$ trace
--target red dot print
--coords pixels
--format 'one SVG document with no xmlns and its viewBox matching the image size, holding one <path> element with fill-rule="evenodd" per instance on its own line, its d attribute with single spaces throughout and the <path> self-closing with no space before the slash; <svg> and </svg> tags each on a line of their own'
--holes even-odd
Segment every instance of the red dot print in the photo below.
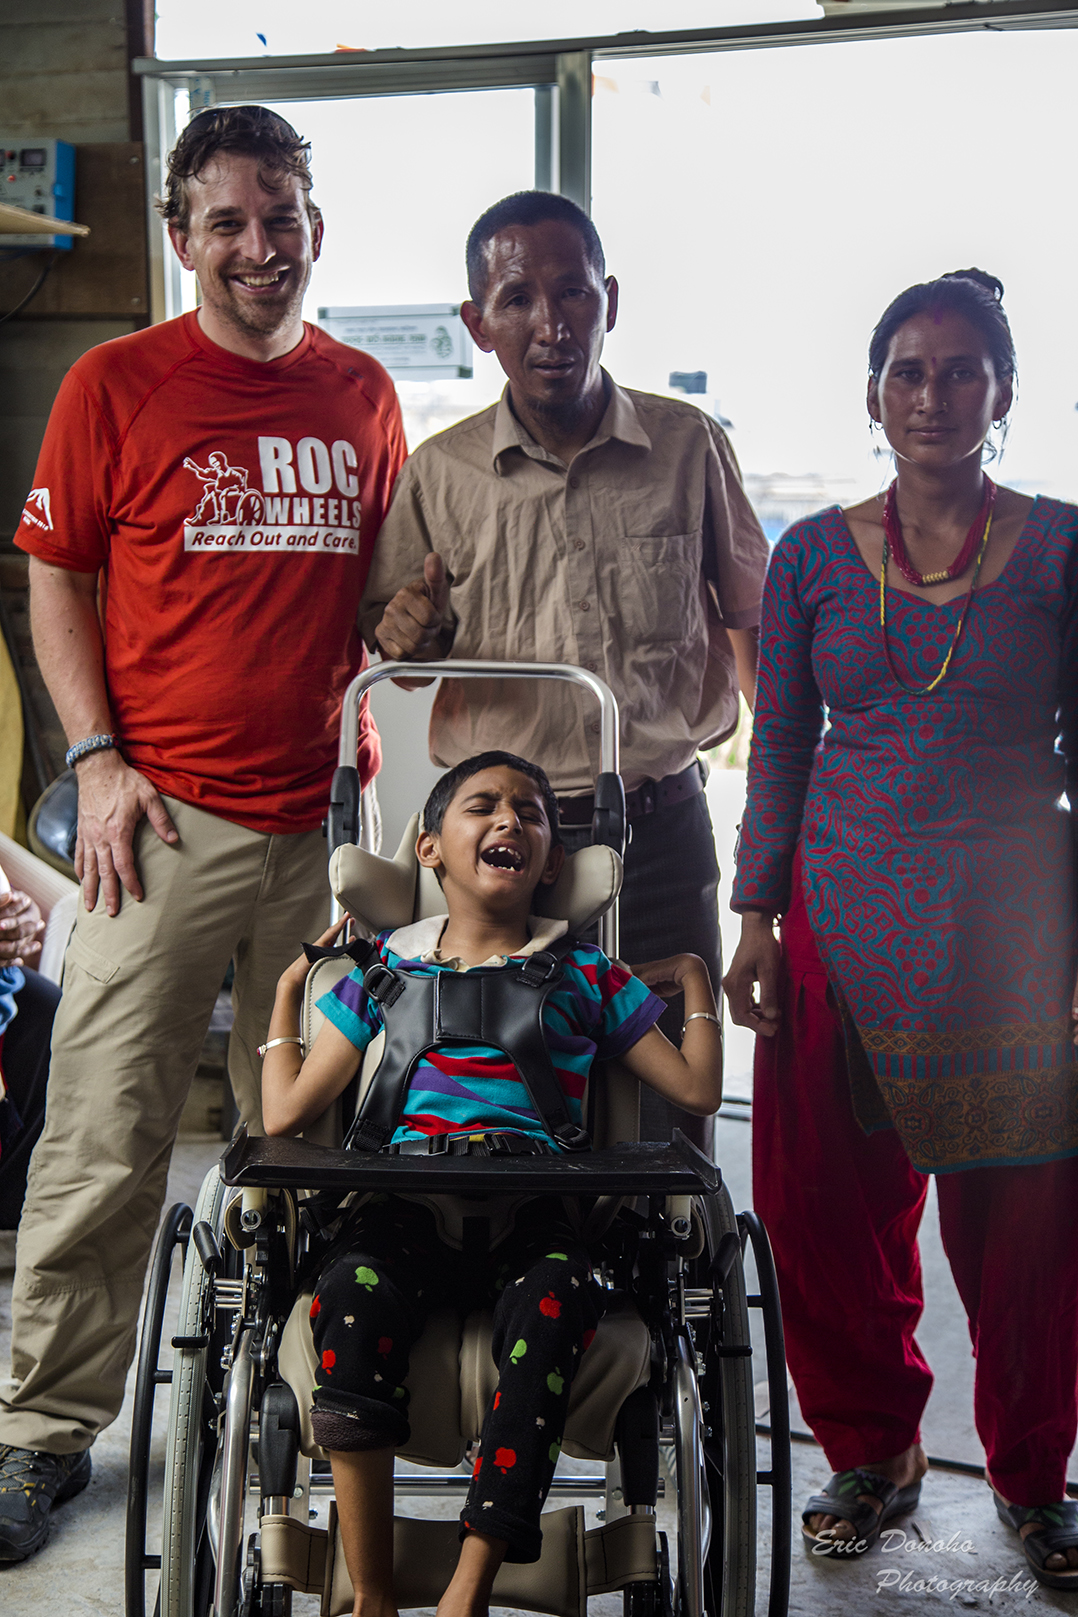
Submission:
<svg viewBox="0 0 1078 1617">
<path fill-rule="evenodd" d="M 475 1460 L 472 1473 L 473 1478 L 478 1477 L 482 1463 L 482 1455 L 480 1454 Z"/>
<path fill-rule="evenodd" d="M 582 1343 L 584 1351 L 589 1348 L 596 1334 L 595 1329 L 587 1329 L 583 1335 Z"/>
<path fill-rule="evenodd" d="M 498 1448 L 495 1454 L 494 1465 L 504 1473 L 516 1465 L 516 1456 L 515 1451 L 509 1448 Z"/>
<path fill-rule="evenodd" d="M 387 1357 L 392 1348 L 394 1339 L 384 1336 L 379 1339 L 377 1346 L 377 1351 L 380 1356 Z"/>
<path fill-rule="evenodd" d="M 501 1395 L 500 1390 L 495 1392 L 493 1403 L 493 1409 L 498 1409 L 501 1399 Z"/>
<path fill-rule="evenodd" d="M 327 1349 L 323 1351 L 321 1363 L 323 1370 L 330 1372 L 335 1365 L 336 1361 L 335 1350 Z"/>
<path fill-rule="evenodd" d="M 320 1312 L 320 1298 L 315 1295 L 309 1312 L 309 1316 L 312 1320 L 316 1318 Z"/>
<path fill-rule="evenodd" d="M 539 1307 L 540 1311 L 544 1316 L 557 1319 L 560 1315 L 562 1304 L 556 1300 L 553 1293 L 549 1294 L 540 1300 Z"/>
</svg>

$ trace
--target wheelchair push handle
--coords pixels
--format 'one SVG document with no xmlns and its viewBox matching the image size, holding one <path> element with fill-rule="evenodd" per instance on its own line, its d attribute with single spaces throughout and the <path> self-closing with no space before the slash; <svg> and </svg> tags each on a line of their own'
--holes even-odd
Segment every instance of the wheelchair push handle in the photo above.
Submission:
<svg viewBox="0 0 1078 1617">
<path fill-rule="evenodd" d="M 598 702 L 600 709 L 599 760 L 601 773 L 617 775 L 619 767 L 618 709 L 616 698 L 606 682 L 589 671 L 570 664 L 484 661 L 468 659 L 448 659 L 434 662 L 381 662 L 360 672 L 347 687 L 342 706 L 339 765 L 354 768 L 358 749 L 358 717 L 360 700 L 375 684 L 385 679 L 417 678 L 484 679 L 508 678 L 568 681 L 590 692 Z"/>
<path fill-rule="evenodd" d="M 360 672 L 347 687 L 342 706 L 338 767 L 333 778 L 330 807 L 324 826 L 330 857 L 346 841 L 369 847 L 365 834 L 365 810 L 356 763 L 358 744 L 359 710 L 363 698 L 374 685 L 386 679 L 515 679 L 567 681 L 590 693 L 599 704 L 599 772 L 595 785 L 592 841 L 624 856 L 626 837 L 625 793 L 619 770 L 619 718 L 616 698 L 608 685 L 594 673 L 571 664 L 483 661 L 464 659 L 450 659 L 432 662 L 383 661 Z M 618 955 L 616 908 L 600 922 L 600 944 L 613 959 Z"/>
</svg>

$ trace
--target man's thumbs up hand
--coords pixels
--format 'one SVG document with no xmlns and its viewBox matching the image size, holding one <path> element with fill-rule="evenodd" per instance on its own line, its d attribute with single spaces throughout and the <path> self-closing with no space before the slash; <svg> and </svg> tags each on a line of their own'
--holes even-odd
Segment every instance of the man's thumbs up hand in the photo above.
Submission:
<svg viewBox="0 0 1078 1617">
<path fill-rule="evenodd" d="M 449 582 L 443 560 L 437 552 L 429 552 L 424 561 L 423 580 L 429 599 L 441 618 L 443 619 L 449 602 Z"/>
<path fill-rule="evenodd" d="M 450 585 L 443 560 L 437 552 L 431 552 L 425 557 L 423 575 L 402 588 L 389 603 L 375 633 L 384 656 L 391 660 L 436 660 L 444 651 L 439 641 L 448 613 Z"/>
</svg>

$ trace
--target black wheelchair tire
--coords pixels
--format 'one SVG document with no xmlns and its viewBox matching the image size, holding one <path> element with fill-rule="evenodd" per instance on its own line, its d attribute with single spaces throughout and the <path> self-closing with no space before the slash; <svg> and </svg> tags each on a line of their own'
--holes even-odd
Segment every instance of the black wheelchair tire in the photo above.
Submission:
<svg viewBox="0 0 1078 1617">
<path fill-rule="evenodd" d="M 725 1234 L 736 1235 L 739 1249 L 703 1331 L 697 1331 L 697 1347 L 704 1365 L 700 1383 L 705 1425 L 704 1460 L 711 1507 L 711 1535 L 704 1568 L 704 1594 L 707 1617 L 752 1617 L 755 1612 L 757 1464 L 753 1377 L 749 1315 L 737 1217 L 724 1184 L 717 1192 L 699 1201 L 705 1222 L 705 1251 L 698 1263 L 709 1270 Z M 704 1285 L 712 1282 L 709 1274 L 700 1276 Z"/>
<path fill-rule="evenodd" d="M 215 1449 L 208 1440 L 213 1409 L 209 1346 L 177 1348 L 173 1367 L 166 1457 L 160 1593 L 161 1617 L 207 1617 L 213 1598 L 213 1558 L 206 1537 L 206 1518 Z M 193 1343 L 205 1334 L 212 1283 L 192 1243 L 185 1263 L 178 1335 Z M 219 1235 L 226 1189 L 215 1166 L 206 1176 L 194 1211 L 194 1223 L 204 1220 Z"/>
<path fill-rule="evenodd" d="M 159 1370 L 161 1339 L 175 1249 L 186 1249 L 193 1217 L 191 1207 L 177 1202 L 166 1215 L 155 1243 L 142 1321 L 132 1414 L 125 1544 L 125 1617 L 146 1617 L 145 1573 L 160 1565 L 160 1557 L 147 1554 L 146 1537 L 153 1418 L 157 1386 L 171 1381 L 171 1371 Z"/>
</svg>

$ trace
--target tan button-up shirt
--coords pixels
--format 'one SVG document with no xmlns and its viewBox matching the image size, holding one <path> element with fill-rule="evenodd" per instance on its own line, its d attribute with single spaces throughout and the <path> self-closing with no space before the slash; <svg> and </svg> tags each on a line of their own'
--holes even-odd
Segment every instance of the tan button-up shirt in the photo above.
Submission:
<svg viewBox="0 0 1078 1617">
<path fill-rule="evenodd" d="M 620 706 L 621 771 L 627 788 L 683 770 L 701 749 L 731 733 L 738 714 L 736 672 L 726 629 L 756 626 L 769 548 L 742 488 L 734 454 L 718 425 L 693 405 L 620 388 L 607 379 L 609 402 L 595 435 L 568 466 L 533 440 L 509 408 L 508 389 L 498 404 L 423 443 L 403 468 L 377 542 L 360 613 L 368 645 L 386 605 L 399 588 L 421 575 L 425 554 L 439 551 L 451 580 L 450 607 L 456 625 L 451 655 L 463 658 L 567 662 L 598 673 L 612 687 Z M 485 749 L 503 748 L 543 765 L 559 795 L 590 792 L 598 766 L 598 712 L 587 693 L 559 682 L 443 681 L 431 716 L 430 757 L 445 768 Z"/>
</svg>

